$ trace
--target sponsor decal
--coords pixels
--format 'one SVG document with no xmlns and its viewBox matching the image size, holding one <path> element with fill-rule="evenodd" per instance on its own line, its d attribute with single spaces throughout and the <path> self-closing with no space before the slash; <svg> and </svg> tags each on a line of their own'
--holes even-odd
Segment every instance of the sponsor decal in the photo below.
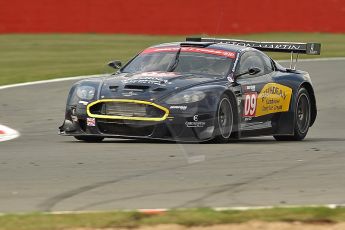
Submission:
<svg viewBox="0 0 345 230">
<path fill-rule="evenodd" d="M 181 51 L 182 52 L 192 52 L 209 54 L 214 55 L 223 56 L 228 58 L 232 58 L 232 59 L 236 58 L 236 53 L 234 52 L 224 50 L 220 50 L 207 48 L 185 47 L 181 47 Z M 177 52 L 180 48 L 180 47 L 163 47 L 161 48 L 150 48 L 143 51 L 142 54 L 152 53 L 159 52 Z"/>
<path fill-rule="evenodd" d="M 243 116 L 246 117 L 255 117 L 256 113 L 257 101 L 257 93 L 255 92 L 250 92 L 252 93 L 248 93 L 244 94 L 244 111 Z"/>
<path fill-rule="evenodd" d="M 147 77 L 143 78 L 136 78 L 132 79 L 130 78 L 122 81 L 124 85 L 125 84 L 145 84 L 156 85 L 160 85 L 158 86 L 164 85 L 168 83 L 168 80 L 166 80 L 156 77 Z"/>
<path fill-rule="evenodd" d="M 193 127 L 204 127 L 206 123 L 206 122 L 199 121 L 199 117 L 198 116 L 200 115 L 194 115 L 193 117 L 193 121 L 191 122 L 185 122 L 185 124 L 188 128 Z"/>
<path fill-rule="evenodd" d="M 302 45 L 294 44 L 273 43 L 266 44 L 262 43 L 254 43 L 246 42 L 230 41 L 226 41 L 226 43 L 230 44 L 243 46 L 248 47 L 266 48 L 275 49 L 285 49 L 294 50 L 298 50 L 302 49 Z"/>
<path fill-rule="evenodd" d="M 255 87 L 256 89 L 255 85 L 248 85 L 250 86 L 246 86 L 246 90 L 255 91 Z"/>
<path fill-rule="evenodd" d="M 91 126 L 92 127 L 96 126 L 96 123 L 95 118 L 87 118 L 87 126 Z"/>
<path fill-rule="evenodd" d="M 191 128 L 200 127 L 204 127 L 206 123 L 207 122 L 202 122 L 198 121 L 190 122 L 186 121 L 188 122 L 185 122 L 186 127 Z"/>
<path fill-rule="evenodd" d="M 139 73 L 132 76 L 133 77 L 137 78 L 144 77 L 173 77 L 180 76 L 180 75 L 174 72 L 142 72 L 144 73 Z"/>
<path fill-rule="evenodd" d="M 273 113 L 284 112 L 288 111 L 289 109 L 292 93 L 292 89 L 286 86 L 280 84 L 274 83 L 267 83 L 263 88 L 259 94 L 257 98 L 257 101 L 256 116 L 261 116 Z"/>
<path fill-rule="evenodd" d="M 194 115 L 193 118 L 194 121 L 198 121 L 198 115 Z"/>
<path fill-rule="evenodd" d="M 141 73 L 135 74 L 122 81 L 123 84 L 144 84 L 157 85 L 161 86 L 162 85 L 171 84 L 168 79 L 164 79 L 164 78 L 168 78 L 181 76 L 182 75 L 172 72 L 166 72 L 168 73 L 160 72 L 145 72 Z"/>
<path fill-rule="evenodd" d="M 308 43 L 307 46 L 306 53 L 309 54 L 316 55 L 320 54 L 320 48 L 321 50 L 320 44 L 314 43 Z"/>
<path fill-rule="evenodd" d="M 174 106 L 170 106 L 170 109 L 175 109 L 184 111 L 188 108 L 187 107 L 186 105 L 178 105 Z"/>
<path fill-rule="evenodd" d="M 181 48 L 177 47 L 163 47 L 159 48 L 150 48 L 146 49 L 141 53 L 144 54 L 150 53 L 161 52 L 176 52 Z"/>
</svg>

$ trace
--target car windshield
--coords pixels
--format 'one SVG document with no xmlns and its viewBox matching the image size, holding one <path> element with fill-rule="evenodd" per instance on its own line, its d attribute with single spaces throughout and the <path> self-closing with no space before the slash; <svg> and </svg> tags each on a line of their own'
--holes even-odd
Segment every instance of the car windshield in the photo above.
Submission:
<svg viewBox="0 0 345 230">
<path fill-rule="evenodd" d="M 199 74 L 204 75 L 225 76 L 229 71 L 232 68 L 236 54 L 228 51 L 204 48 L 176 47 L 172 47 L 170 48 L 149 48 L 141 53 L 122 69 L 122 72 L 132 73 L 137 72 L 165 71 L 169 71 L 183 73 Z"/>
</svg>

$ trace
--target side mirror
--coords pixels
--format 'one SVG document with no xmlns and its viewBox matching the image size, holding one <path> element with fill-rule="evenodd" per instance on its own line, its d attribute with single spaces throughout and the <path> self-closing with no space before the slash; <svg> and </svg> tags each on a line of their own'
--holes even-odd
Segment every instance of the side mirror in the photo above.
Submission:
<svg viewBox="0 0 345 230">
<path fill-rule="evenodd" d="M 108 66 L 113 68 L 116 69 L 120 69 L 122 65 L 121 61 L 117 60 L 113 60 L 115 61 L 110 61 L 108 64 Z"/>
<path fill-rule="evenodd" d="M 256 67 L 252 67 L 248 69 L 249 70 L 243 73 L 241 73 L 235 76 L 235 80 L 241 76 L 248 74 L 250 75 L 254 75 L 262 71 L 260 68 Z"/>
<path fill-rule="evenodd" d="M 249 75 L 254 75 L 262 71 L 261 70 L 261 69 L 257 67 L 251 67 L 253 68 L 249 68 L 248 71 Z"/>
</svg>

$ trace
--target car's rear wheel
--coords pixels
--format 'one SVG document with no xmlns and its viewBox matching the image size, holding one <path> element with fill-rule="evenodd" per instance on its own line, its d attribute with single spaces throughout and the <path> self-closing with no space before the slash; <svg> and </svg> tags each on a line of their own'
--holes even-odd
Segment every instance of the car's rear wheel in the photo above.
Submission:
<svg viewBox="0 0 345 230">
<path fill-rule="evenodd" d="M 229 141 L 231 134 L 233 130 L 234 122 L 234 111 L 233 106 L 234 106 L 230 99 L 227 95 L 223 95 L 220 100 L 219 103 L 215 119 L 215 136 L 214 141 L 220 143 L 225 143 Z"/>
<path fill-rule="evenodd" d="M 103 137 L 95 136 L 74 136 L 74 138 L 80 141 L 88 142 L 93 143 L 101 142 L 104 138 Z"/>
<path fill-rule="evenodd" d="M 297 103 L 295 107 L 295 118 L 294 131 L 294 135 L 290 136 L 274 136 L 275 139 L 279 141 L 299 141 L 304 139 L 308 132 L 310 126 L 311 116 L 311 107 L 310 98 L 308 92 L 305 88 L 301 88 L 298 93 L 297 99 Z"/>
</svg>

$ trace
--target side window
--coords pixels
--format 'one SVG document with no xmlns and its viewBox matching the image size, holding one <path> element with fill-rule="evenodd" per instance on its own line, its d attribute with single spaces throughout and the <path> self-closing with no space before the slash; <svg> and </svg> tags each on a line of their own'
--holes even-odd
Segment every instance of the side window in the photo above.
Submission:
<svg viewBox="0 0 345 230">
<path fill-rule="evenodd" d="M 257 52 L 252 51 L 248 51 L 241 56 L 241 58 L 238 69 L 238 74 L 246 72 L 250 68 L 256 67 L 262 69 L 260 70 L 265 70 L 265 65 L 263 59 L 259 56 Z M 255 76 L 259 76 L 265 74 L 261 72 L 261 73 L 254 75 Z"/>
<path fill-rule="evenodd" d="M 263 75 L 268 74 L 274 71 L 274 68 L 272 64 L 271 60 L 268 56 L 263 53 L 258 52 L 254 51 L 248 51 L 241 56 L 241 58 L 237 72 L 238 74 L 246 72 L 249 68 L 256 67 L 261 69 L 263 71 L 253 76 L 255 77 Z"/>
<path fill-rule="evenodd" d="M 264 62 L 265 67 L 264 71 L 265 73 L 263 74 L 268 74 L 274 71 L 274 68 L 271 60 L 267 55 L 262 53 L 262 54 L 259 55 L 262 57 L 262 58 Z"/>
</svg>

